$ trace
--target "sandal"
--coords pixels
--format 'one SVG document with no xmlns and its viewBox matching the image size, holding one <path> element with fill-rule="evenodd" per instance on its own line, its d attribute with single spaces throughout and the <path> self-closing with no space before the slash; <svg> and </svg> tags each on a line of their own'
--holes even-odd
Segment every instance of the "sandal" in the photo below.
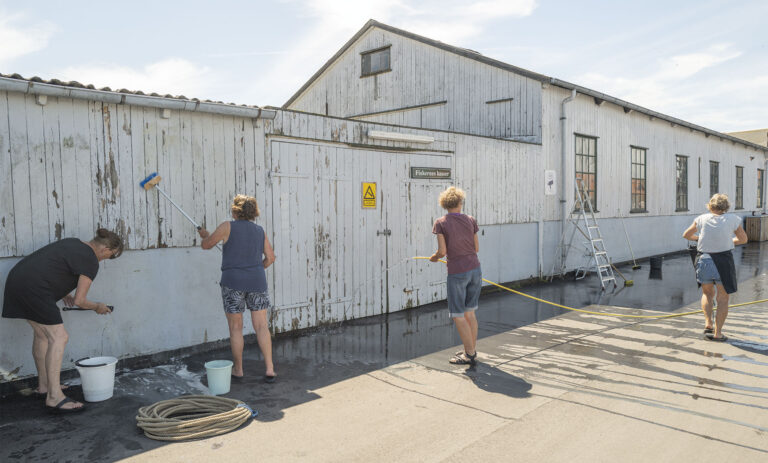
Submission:
<svg viewBox="0 0 768 463">
<path fill-rule="evenodd" d="M 705 334 L 709 334 L 714 332 L 714 329 L 712 328 L 705 328 L 703 332 Z"/>
<path fill-rule="evenodd" d="M 708 334 L 704 337 L 709 340 L 711 341 L 718 342 L 725 342 L 729 339 L 728 338 L 727 336 L 723 334 L 722 333 L 720 337 L 714 337 L 714 335 L 712 334 Z"/>
<path fill-rule="evenodd" d="M 449 363 L 457 365 L 475 365 L 476 361 L 477 353 L 470 355 L 464 352 L 459 352 L 449 360 Z"/>
<path fill-rule="evenodd" d="M 77 402 L 69 397 L 65 397 L 64 399 L 59 402 L 56 406 L 50 406 L 46 405 L 47 411 L 52 414 L 62 414 L 82 412 L 86 409 L 84 404 L 79 407 L 69 408 L 63 408 L 61 407 L 67 403 L 75 403 Z"/>
</svg>

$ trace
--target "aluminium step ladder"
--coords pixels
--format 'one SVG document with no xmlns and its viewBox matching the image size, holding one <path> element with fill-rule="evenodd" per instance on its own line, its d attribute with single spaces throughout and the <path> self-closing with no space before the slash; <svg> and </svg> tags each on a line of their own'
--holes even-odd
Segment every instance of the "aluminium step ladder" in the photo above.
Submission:
<svg viewBox="0 0 768 463">
<path fill-rule="evenodd" d="M 574 182 L 575 194 L 574 206 L 571 211 L 568 221 L 574 225 L 566 245 L 566 234 L 564 229 L 558 249 L 561 259 L 560 276 L 564 275 L 566 271 L 566 263 L 568 252 L 572 246 L 576 231 L 580 232 L 587 241 L 584 243 L 586 251 L 584 264 L 577 268 L 575 274 L 575 279 L 583 279 L 593 267 L 600 278 L 602 291 L 608 284 L 613 283 L 613 288 L 617 287 L 616 279 L 594 211 L 582 179 L 577 177 Z M 554 277 L 554 267 L 552 274 Z"/>
</svg>

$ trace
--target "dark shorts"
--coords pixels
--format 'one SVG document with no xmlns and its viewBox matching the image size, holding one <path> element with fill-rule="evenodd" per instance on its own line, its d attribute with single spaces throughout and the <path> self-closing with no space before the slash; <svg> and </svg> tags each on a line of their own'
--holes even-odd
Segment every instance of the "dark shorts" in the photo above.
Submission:
<svg viewBox="0 0 768 463">
<path fill-rule="evenodd" d="M 235 314 L 244 312 L 246 308 L 251 311 L 257 311 L 269 309 L 271 305 L 269 297 L 267 292 L 245 291 L 235 290 L 222 285 L 221 289 L 224 312 Z"/>
<path fill-rule="evenodd" d="M 481 268 L 479 267 L 463 273 L 455 274 L 448 274 L 447 281 L 447 294 L 448 298 L 449 314 L 451 318 L 463 317 L 465 312 L 473 311 L 477 309 L 482 285 L 482 275 Z"/>
</svg>

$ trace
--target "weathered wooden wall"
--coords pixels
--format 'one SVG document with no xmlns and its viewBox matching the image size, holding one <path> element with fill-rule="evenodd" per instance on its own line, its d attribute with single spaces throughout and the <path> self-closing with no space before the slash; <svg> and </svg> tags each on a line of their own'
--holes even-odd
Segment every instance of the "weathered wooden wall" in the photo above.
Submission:
<svg viewBox="0 0 768 463">
<path fill-rule="evenodd" d="M 735 208 L 735 188 L 736 166 L 744 167 L 744 210 L 734 212 L 749 212 L 757 209 L 757 170 L 764 168 L 765 152 L 727 139 L 709 135 L 634 111 L 625 113 L 622 107 L 606 102 L 598 106 L 591 96 L 578 95 L 575 100 L 567 105 L 567 146 L 568 192 L 573 191 L 573 176 L 575 159 L 574 133 L 597 137 L 597 173 L 598 191 L 597 206 L 600 218 L 629 216 L 631 205 L 630 183 L 631 175 L 631 145 L 647 148 L 647 213 L 632 213 L 631 216 L 663 216 L 705 213 L 704 205 L 709 199 L 709 160 L 720 163 L 720 192 L 728 194 Z M 544 91 L 543 123 L 544 127 L 543 150 L 545 154 L 544 168 L 560 171 L 561 149 L 560 103 L 571 93 L 563 88 L 551 86 Z M 688 156 L 688 211 L 676 211 L 676 155 Z M 545 206 L 544 220 L 558 220 L 559 205 L 549 201 Z M 699 187 L 699 159 L 701 159 L 701 187 Z"/>
<path fill-rule="evenodd" d="M 539 81 L 469 59 L 406 37 L 373 27 L 342 55 L 318 80 L 290 105 L 289 109 L 376 122 L 445 130 L 473 134 L 541 142 L 541 119 L 542 89 Z M 390 59 L 392 71 L 361 78 L 361 52 L 382 47 L 391 44 Z M 421 109 L 397 110 L 418 105 L 430 105 Z M 383 111 L 387 113 L 364 116 Z M 508 100 L 491 103 L 496 100 Z"/>
<path fill-rule="evenodd" d="M 34 95 L 0 91 L 0 257 L 25 255 L 54 240 L 67 236 L 89 237 L 101 226 L 121 231 L 130 249 L 196 245 L 197 237 L 194 229 L 166 200 L 158 201 L 158 191 L 145 192 L 137 184 L 150 173 L 157 172 L 164 178 L 160 185 L 182 208 L 210 228 L 228 217 L 227 207 L 234 192 L 263 193 L 263 136 L 256 137 L 251 119 L 173 110 L 166 120 L 158 109 L 65 98 L 49 97 L 45 105 L 37 105 Z"/>
</svg>

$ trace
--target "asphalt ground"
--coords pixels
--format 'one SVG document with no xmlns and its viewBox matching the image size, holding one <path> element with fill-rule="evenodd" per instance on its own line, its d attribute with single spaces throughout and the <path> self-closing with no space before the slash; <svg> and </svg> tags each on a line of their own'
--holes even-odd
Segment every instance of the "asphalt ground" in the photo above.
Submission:
<svg viewBox="0 0 768 463">
<path fill-rule="evenodd" d="M 728 343 L 714 343 L 702 337 L 703 318 L 699 315 L 647 321 L 574 313 L 507 293 L 483 294 L 478 315 L 480 322 L 479 365 L 471 370 L 446 363 L 459 344 L 444 302 L 351 322 L 302 336 L 275 340 L 274 350 L 278 380 L 274 385 L 263 383 L 263 364 L 255 343 L 245 346 L 246 381 L 234 385 L 226 396 L 243 400 L 260 414 L 234 433 L 191 442 L 170 444 L 146 439 L 134 425 L 138 407 L 182 395 L 207 393 L 203 362 L 229 356 L 228 348 L 180 358 L 152 368 L 117 372 L 114 398 L 90 405 L 83 414 L 56 416 L 46 415 L 42 399 L 23 390 L 0 399 L 0 461 L 204 461 L 249 458 L 271 461 L 453 461 L 484 458 L 491 461 L 765 461 L 768 457 L 768 303 L 734 308 L 723 331 L 730 337 Z M 652 271 L 645 260 L 641 269 L 619 268 L 635 285 L 602 292 L 594 276 L 581 281 L 561 280 L 519 288 L 526 293 L 574 307 L 626 314 L 680 312 L 697 308 L 699 296 L 688 255 L 666 257 L 661 271 Z M 768 298 L 768 243 L 740 246 L 735 255 L 740 284 L 734 303 Z M 75 380 L 67 393 L 82 400 L 82 393 Z"/>
</svg>

